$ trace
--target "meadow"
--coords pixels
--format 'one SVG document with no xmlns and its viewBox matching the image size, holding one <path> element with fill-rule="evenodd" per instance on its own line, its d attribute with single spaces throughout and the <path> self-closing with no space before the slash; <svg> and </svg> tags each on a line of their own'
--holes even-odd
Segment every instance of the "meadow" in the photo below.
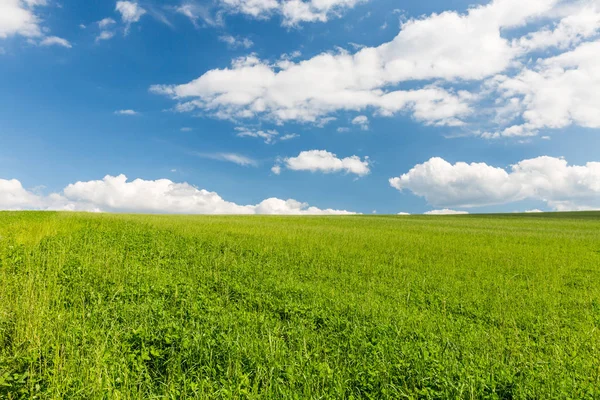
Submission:
<svg viewBox="0 0 600 400">
<path fill-rule="evenodd" d="M 255 216 L 148 216 L 38 212 L 1 212 L 0 217 L 0 398 L 7 399 L 264 399 L 509 399 L 600 398 L 600 213 L 535 214 L 521 215 L 297 217 Z"/>
</svg>

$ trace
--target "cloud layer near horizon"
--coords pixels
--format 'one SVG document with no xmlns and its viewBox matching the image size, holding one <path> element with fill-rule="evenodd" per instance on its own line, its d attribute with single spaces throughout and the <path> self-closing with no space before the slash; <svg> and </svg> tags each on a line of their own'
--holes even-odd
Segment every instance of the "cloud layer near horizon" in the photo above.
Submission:
<svg viewBox="0 0 600 400">
<path fill-rule="evenodd" d="M 509 170 L 491 166 L 485 163 L 469 163 L 460 162 L 452 164 L 441 158 L 432 158 L 427 162 L 415 166 L 409 172 L 389 180 L 391 186 L 401 191 L 407 190 L 418 196 L 425 198 L 429 204 L 438 207 L 453 207 L 470 208 L 511 203 L 526 200 L 543 202 L 553 209 L 559 211 L 600 209 L 600 162 L 590 162 L 580 166 L 570 165 L 565 159 L 543 156 L 532 159 L 523 160 L 511 166 Z"/>
<path fill-rule="evenodd" d="M 256 205 L 240 205 L 222 199 L 217 193 L 197 188 L 187 183 L 175 183 L 168 179 L 150 180 L 137 179 L 129 182 L 125 175 L 107 176 L 100 180 L 71 183 L 60 193 L 53 193 L 49 195 L 40 195 L 24 188 L 19 180 L 0 180 L 0 210 L 56 210 L 106 212 L 201 214 L 270 214 L 293 215 L 349 215 L 354 213 L 344 210 L 320 209 L 292 199 L 284 200 L 276 198 L 269 198 Z"/>
</svg>

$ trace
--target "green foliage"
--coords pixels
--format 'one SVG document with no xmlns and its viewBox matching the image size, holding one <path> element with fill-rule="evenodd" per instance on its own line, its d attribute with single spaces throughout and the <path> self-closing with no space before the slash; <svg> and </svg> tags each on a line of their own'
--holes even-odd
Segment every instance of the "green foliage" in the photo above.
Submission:
<svg viewBox="0 0 600 400">
<path fill-rule="evenodd" d="M 149 216 L 0 212 L 0 399 L 179 399 L 183 398 L 286 399 L 483 399 L 600 398 L 600 213 L 439 217 L 423 216 L 291 217 Z"/>
</svg>

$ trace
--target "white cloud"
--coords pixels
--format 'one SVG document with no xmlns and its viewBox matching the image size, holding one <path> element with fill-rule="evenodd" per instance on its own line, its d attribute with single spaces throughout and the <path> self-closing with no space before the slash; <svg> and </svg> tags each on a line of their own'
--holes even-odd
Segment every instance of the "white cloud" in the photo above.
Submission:
<svg viewBox="0 0 600 400">
<path fill-rule="evenodd" d="M 600 208 L 600 162 L 592 162 L 579 166 L 570 166 L 565 159 L 544 156 L 521 161 L 507 170 L 482 163 L 473 163 L 469 164 L 462 162 L 451 164 L 440 158 L 433 158 L 422 164 L 417 165 L 404 175 L 390 179 L 391 186 L 401 191 L 408 190 L 418 196 L 424 197 L 428 203 L 437 206 L 466 208 L 505 204 L 525 200 L 533 200 L 545 202 L 548 206 L 558 211 Z"/>
<path fill-rule="evenodd" d="M 340 159 L 333 153 L 323 150 L 312 150 L 308 151 L 302 151 L 297 157 L 285 158 L 279 161 L 287 169 L 298 171 L 305 171 L 329 173 L 340 172 L 351 173 L 360 176 L 364 176 L 370 173 L 370 164 L 368 156 L 363 159 L 356 155 Z M 275 170 L 271 169 L 275 173 L 279 175 L 280 169 Z M 277 168 L 280 164 L 276 164 Z"/>
<path fill-rule="evenodd" d="M 98 26 L 101 28 L 105 28 L 111 25 L 116 24 L 116 22 L 114 19 L 110 18 L 105 18 L 97 22 Z"/>
<path fill-rule="evenodd" d="M 47 196 L 40 195 L 25 189 L 18 180 L 0 180 L 0 209 L 9 210 L 35 209 L 40 210 L 66 210 L 120 212 L 204 214 L 240 214 L 339 215 L 354 214 L 344 210 L 320 209 L 292 199 L 286 200 L 269 198 L 256 205 L 240 205 L 224 200 L 216 193 L 197 188 L 187 183 L 175 183 L 168 179 L 128 181 L 125 175 L 107 176 L 101 180 L 74 183 L 69 185 L 60 193 L 54 193 Z"/>
<path fill-rule="evenodd" d="M 137 111 L 129 109 L 123 109 L 125 110 L 121 110 L 115 111 L 115 114 L 118 115 L 130 116 L 134 116 L 139 114 Z"/>
<path fill-rule="evenodd" d="M 276 164 L 271 169 L 272 172 L 276 175 L 280 175 L 281 173 L 281 166 Z"/>
<path fill-rule="evenodd" d="M 138 2 L 122 1 L 117 1 L 115 10 L 121 14 L 122 21 L 127 25 L 125 33 L 127 33 L 130 25 L 139 21 L 142 16 L 146 14 L 146 10 L 139 6 Z"/>
<path fill-rule="evenodd" d="M 253 41 L 247 38 L 237 36 L 227 35 L 222 35 L 224 36 L 219 36 L 219 40 L 227 44 L 231 49 L 243 48 L 248 49 L 254 45 Z"/>
<path fill-rule="evenodd" d="M 241 13 L 259 19 L 266 19 L 278 14 L 283 18 L 282 24 L 285 26 L 296 26 L 304 22 L 326 22 L 332 18 L 340 17 L 343 12 L 356 6 L 361 0 L 252 0 L 220 0 L 221 4 L 228 13 Z"/>
<path fill-rule="evenodd" d="M 96 211 L 96 208 L 88 204 L 81 204 L 71 201 L 62 195 L 54 193 L 47 196 L 43 196 L 35 193 L 35 190 L 28 190 L 23 187 L 20 181 L 14 179 L 10 180 L 0 179 L 0 210 L 24 210 L 28 209 L 39 210 L 53 210 L 76 211 Z"/>
<path fill-rule="evenodd" d="M 584 0 L 561 6 L 557 11 L 558 15 L 565 15 L 553 28 L 545 27 L 540 30 L 528 34 L 514 41 L 512 45 L 519 48 L 527 52 L 555 47 L 561 49 L 566 49 L 598 34 L 600 30 L 600 3 L 594 0 L 586 1 Z"/>
<path fill-rule="evenodd" d="M 104 40 L 108 40 L 114 37 L 115 33 L 110 31 L 103 31 L 95 38 L 96 42 L 98 42 Z"/>
<path fill-rule="evenodd" d="M 176 12 L 185 16 L 188 17 L 195 27 L 198 27 L 198 20 L 202 20 L 207 26 L 223 26 L 222 12 L 213 13 L 209 7 L 193 2 L 188 2 L 183 4 L 175 9 Z"/>
<path fill-rule="evenodd" d="M 276 198 L 271 198 L 263 201 L 256 206 L 252 206 L 254 213 L 259 214 L 284 215 L 351 215 L 355 213 L 344 210 L 326 209 L 318 209 L 320 208 L 310 206 L 306 203 L 302 203 L 292 199 L 287 200 L 283 200 Z"/>
<path fill-rule="evenodd" d="M 338 127 L 337 130 L 337 132 L 342 133 L 348 132 L 351 130 L 347 127 Z"/>
<path fill-rule="evenodd" d="M 281 12 L 284 18 L 284 25 L 289 26 L 295 26 L 302 22 L 326 22 L 333 17 L 339 17 L 345 9 L 350 9 L 356 6 L 362 0 L 312 0 L 308 1 L 296 0 L 289 0 L 281 3 Z"/>
<path fill-rule="evenodd" d="M 64 47 L 68 48 L 72 48 L 72 46 L 68 40 L 58 37 L 54 36 L 50 36 L 43 39 L 40 43 L 40 45 L 45 46 L 55 46 L 55 45 Z"/>
<path fill-rule="evenodd" d="M 254 129 L 246 127 L 236 127 L 235 129 L 237 137 L 244 137 L 259 138 L 263 140 L 267 144 L 273 144 L 279 141 L 285 141 L 293 139 L 300 136 L 294 133 L 289 133 L 281 136 L 277 130 L 266 130 Z"/>
<path fill-rule="evenodd" d="M 468 115 L 471 111 L 469 107 L 470 95 L 464 91 L 456 93 L 431 85 L 416 90 L 384 92 L 381 88 L 387 83 L 378 78 L 377 74 L 385 74 L 384 70 L 376 66 L 369 51 L 363 50 L 355 56 L 347 54 L 322 54 L 310 60 L 297 63 L 288 60 L 286 70 L 264 62 L 253 55 L 234 60 L 230 69 L 212 70 L 192 82 L 181 85 L 152 85 L 150 92 L 167 95 L 180 102 L 178 108 L 187 112 L 200 109 L 210 112 L 219 118 L 242 119 L 261 117 L 281 123 L 288 121 L 310 122 L 320 124 L 330 119 L 330 114 L 342 110 L 352 110 L 357 111 L 373 108 L 382 115 L 390 116 L 398 112 L 411 112 L 415 118 L 427 123 L 444 125 L 455 122 L 459 117 Z"/>
<path fill-rule="evenodd" d="M 464 211 L 460 211 L 448 209 L 442 209 L 440 210 L 434 210 L 427 212 L 424 213 L 424 215 L 465 215 L 469 214 L 468 212 Z"/>
<path fill-rule="evenodd" d="M 352 124 L 354 125 L 358 125 L 360 126 L 362 130 L 368 130 L 369 128 L 369 120 L 367 116 L 361 115 L 356 117 L 352 120 Z"/>
<path fill-rule="evenodd" d="M 398 213 L 397 214 L 397 215 L 402 216 L 408 216 L 412 214 L 404 212 L 400 212 Z"/>
<path fill-rule="evenodd" d="M 241 137 L 247 137 L 258 138 L 263 139 L 266 144 L 271 144 L 275 142 L 279 134 L 279 132 L 275 130 L 256 130 L 245 127 L 236 127 L 235 130 L 237 132 L 236 136 Z"/>
<path fill-rule="evenodd" d="M 544 59 L 540 59 L 532 69 L 525 68 L 515 77 L 499 76 L 491 83 L 504 98 L 518 98 L 525 124 L 510 126 L 504 130 L 491 136 L 495 138 L 505 136 L 536 136 L 540 129 L 547 128 L 555 129 L 562 128 L 575 124 L 583 127 L 600 128 L 600 57 L 600 41 L 583 43 L 575 49 L 556 56 Z"/>
<path fill-rule="evenodd" d="M 193 129 L 189 127 L 182 127 L 180 130 L 180 131 L 185 132 L 191 132 Z"/>
<path fill-rule="evenodd" d="M 174 10 L 186 16 L 197 26 L 200 19 L 210 26 L 223 26 L 223 14 L 242 14 L 260 20 L 265 20 L 275 16 L 281 17 L 283 25 L 288 27 L 297 26 L 301 23 L 308 22 L 326 22 L 333 18 L 340 18 L 344 11 L 354 7 L 358 4 L 369 0 L 217 0 L 211 4 L 202 3 L 195 0 L 188 0 Z"/>
<path fill-rule="evenodd" d="M 543 213 L 544 211 L 537 209 L 534 209 L 530 210 L 526 210 L 525 213 Z"/>
<path fill-rule="evenodd" d="M 535 0 L 525 7 L 515 0 L 497 0 L 485 6 L 474 7 L 465 14 L 447 12 L 405 22 L 400 32 L 393 40 L 378 47 L 364 47 L 352 55 L 346 52 L 324 53 L 307 60 L 274 65 L 254 57 L 243 62 L 235 61 L 231 68 L 211 70 L 194 81 L 181 85 L 156 85 L 151 88 L 153 92 L 166 94 L 180 101 L 187 100 L 191 108 L 199 108 L 225 116 L 240 118 L 263 116 L 279 121 L 317 122 L 321 118 L 340 110 L 360 111 L 371 108 L 383 115 L 391 115 L 403 111 L 412 113 L 415 118 L 428 124 L 457 126 L 461 124 L 461 119 L 471 113 L 470 103 L 474 98 L 469 92 L 448 90 L 432 84 L 411 91 L 393 90 L 393 86 L 403 81 L 441 79 L 450 80 L 461 79 L 465 80 L 482 79 L 505 70 L 519 53 L 501 34 L 502 29 L 520 24 L 550 9 L 555 0 Z"/>
<path fill-rule="evenodd" d="M 21 183 L 17 180 L 8 180 L 0 179 L 0 207 L 4 210 L 9 210 L 18 209 L 22 207 L 36 207 L 38 203 L 38 199 L 36 195 L 22 187 Z"/>
<path fill-rule="evenodd" d="M 279 0 L 220 0 L 222 4 L 232 12 L 242 13 L 258 18 L 268 18 L 272 12 L 279 9 L 280 5 Z"/>
<path fill-rule="evenodd" d="M 65 39 L 54 36 L 45 37 L 45 34 L 50 30 L 40 25 L 43 21 L 36 13 L 37 8 L 48 5 L 47 0 L 0 0 L 0 39 L 4 39 L 13 36 L 20 36 L 28 38 L 28 43 L 45 46 L 57 45 L 65 47 L 71 48 L 71 44 Z M 33 40 L 38 38 L 42 40 Z"/>
<path fill-rule="evenodd" d="M 561 1 L 557 0 L 492 0 L 487 4 L 472 7 L 465 12 L 448 11 L 403 21 L 399 34 L 392 40 L 375 47 L 361 47 L 352 53 L 340 49 L 303 60 L 281 59 L 274 61 L 259 59 L 256 55 L 234 60 L 229 68 L 209 70 L 192 82 L 176 85 L 153 85 L 151 91 L 169 96 L 178 102 L 177 108 L 188 111 L 199 109 L 219 118 L 240 119 L 258 118 L 283 123 L 290 121 L 322 125 L 322 121 L 341 111 L 368 112 L 385 116 L 406 113 L 426 125 L 456 127 L 472 124 L 471 130 L 486 138 L 534 136 L 542 129 L 565 127 L 574 124 L 587 127 L 600 127 L 598 106 L 600 60 L 595 56 L 599 50 L 597 39 L 600 32 L 600 3 L 596 0 Z M 341 5 L 352 7 L 356 1 L 306 1 L 294 0 L 283 3 L 275 0 L 221 0 L 234 10 L 257 17 L 266 17 L 276 12 L 281 4 L 300 15 L 313 7 L 327 9 Z M 400 90 L 399 84 L 413 81 L 415 87 L 410 90 Z M 309 20 L 314 17 L 289 17 L 288 21 Z M 497 114 L 495 118 L 488 119 L 490 108 Z M 489 103 L 500 98 L 490 107 Z"/>
<path fill-rule="evenodd" d="M 0 3 L 0 38 L 6 38 L 10 36 L 18 35 L 30 38 L 38 37 L 42 36 L 42 30 L 39 24 L 41 20 L 35 13 L 35 7 L 46 4 L 42 1 L 2 0 Z"/>
<path fill-rule="evenodd" d="M 298 137 L 301 136 L 295 133 L 288 133 L 290 134 L 286 134 L 280 137 L 280 141 L 285 141 L 293 139 Z"/>
<path fill-rule="evenodd" d="M 221 161 L 229 162 L 237 164 L 241 166 L 257 166 L 258 162 L 250 158 L 239 154 L 233 153 L 197 153 L 192 153 L 198 157 Z"/>
</svg>

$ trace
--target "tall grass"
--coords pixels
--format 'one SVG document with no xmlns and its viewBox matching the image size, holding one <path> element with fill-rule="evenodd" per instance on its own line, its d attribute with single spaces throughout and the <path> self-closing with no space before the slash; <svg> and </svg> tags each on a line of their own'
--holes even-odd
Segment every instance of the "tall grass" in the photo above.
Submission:
<svg viewBox="0 0 600 400">
<path fill-rule="evenodd" d="M 513 216 L 407 217 L 293 217 L 147 216 L 0 212 L 0 398 L 137 399 L 226 398 L 347 399 L 449 398 L 530 399 L 600 398 L 600 213 Z"/>
</svg>

